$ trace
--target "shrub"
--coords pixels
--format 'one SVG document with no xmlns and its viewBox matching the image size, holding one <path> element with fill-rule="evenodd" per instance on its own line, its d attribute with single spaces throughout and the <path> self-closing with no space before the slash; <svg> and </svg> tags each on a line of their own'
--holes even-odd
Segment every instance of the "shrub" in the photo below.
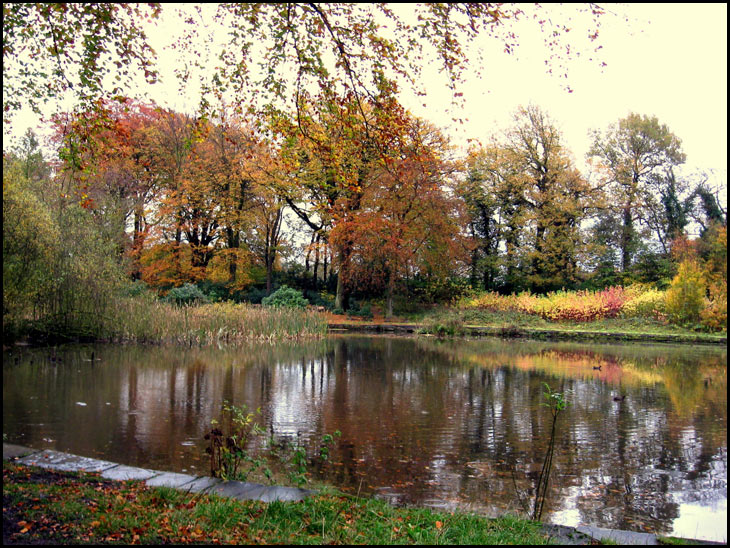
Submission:
<svg viewBox="0 0 730 548">
<path fill-rule="evenodd" d="M 145 296 L 149 295 L 151 291 L 148 285 L 144 281 L 140 280 L 137 280 L 130 283 L 119 291 L 122 297 L 134 297 Z"/>
<path fill-rule="evenodd" d="M 265 306 L 276 307 L 299 308 L 304 308 L 309 304 L 300 291 L 284 285 L 267 297 L 262 299 L 261 304 Z"/>
<path fill-rule="evenodd" d="M 316 292 L 318 291 L 309 290 L 305 292 L 305 296 L 311 305 L 318 306 L 322 306 L 331 311 L 334 307 L 334 297 L 326 292 L 324 291 Z"/>
<path fill-rule="evenodd" d="M 624 306 L 622 310 L 622 316 L 629 318 L 635 318 L 639 317 L 644 318 L 663 319 L 666 314 L 666 308 L 665 304 L 666 292 L 655 289 L 637 289 L 636 295 L 629 299 Z"/>
<path fill-rule="evenodd" d="M 710 290 L 711 301 L 709 305 L 700 312 L 701 323 L 704 328 L 713 331 L 721 331 L 727 329 L 727 284 L 725 280 L 711 285 Z"/>
<path fill-rule="evenodd" d="M 366 319 L 372 319 L 373 315 L 370 304 L 366 304 L 362 305 L 358 303 L 353 301 L 351 307 L 347 311 L 348 316 L 360 317 Z"/>
<path fill-rule="evenodd" d="M 702 271 L 698 264 L 692 260 L 685 260 L 680 265 L 678 271 L 666 293 L 666 311 L 671 322 L 678 324 L 687 324 L 696 323 L 700 318 L 700 314 L 706 304 L 705 294 L 706 288 Z"/>
<path fill-rule="evenodd" d="M 165 301 L 174 303 L 180 305 L 186 305 L 196 303 L 206 303 L 208 300 L 205 294 L 195 285 L 190 283 L 187 283 L 182 286 L 171 289 L 163 299 Z"/>
<path fill-rule="evenodd" d="M 263 299 L 267 297 L 266 291 L 265 289 L 252 287 L 247 291 L 241 295 L 240 300 L 243 300 L 252 304 L 261 304 Z"/>
<path fill-rule="evenodd" d="M 620 313 L 623 306 L 631 296 L 631 292 L 621 287 L 610 287 L 599 291 L 584 291 L 570 292 L 564 291 L 552 292 L 538 299 L 534 307 L 534 312 L 551 321 L 569 321 L 582 322 L 599 320 L 605 318 L 616 318 Z"/>
</svg>

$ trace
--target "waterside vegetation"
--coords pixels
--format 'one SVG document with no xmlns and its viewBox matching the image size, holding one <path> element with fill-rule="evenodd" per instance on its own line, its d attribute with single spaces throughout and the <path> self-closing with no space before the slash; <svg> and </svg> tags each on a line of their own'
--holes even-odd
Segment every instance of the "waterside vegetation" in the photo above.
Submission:
<svg viewBox="0 0 730 548">
<path fill-rule="evenodd" d="M 396 508 L 381 500 L 348 495 L 328 490 L 297 503 L 245 501 L 188 493 L 167 488 L 149 488 L 141 482 L 116 482 L 104 480 L 97 475 L 58 472 L 19 465 L 3 461 L 3 534 L 4 544 L 22 544 L 30 542 L 65 544 L 89 543 L 160 544 L 212 543 L 217 544 L 506 544 L 530 545 L 551 543 L 549 536 L 542 531 L 539 523 L 510 516 L 493 519 L 462 513 L 449 513 L 417 508 Z"/>
</svg>

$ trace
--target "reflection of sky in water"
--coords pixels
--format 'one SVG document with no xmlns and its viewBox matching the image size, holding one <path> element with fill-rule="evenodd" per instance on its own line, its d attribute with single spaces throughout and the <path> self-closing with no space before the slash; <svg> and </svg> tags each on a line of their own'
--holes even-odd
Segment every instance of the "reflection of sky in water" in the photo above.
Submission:
<svg viewBox="0 0 730 548">
<path fill-rule="evenodd" d="M 324 381 L 324 364 L 322 360 L 309 360 L 302 364 L 290 364 L 282 363 L 276 364 L 276 376 L 273 382 L 273 390 L 276 395 L 276 402 L 270 406 L 271 423 L 278 434 L 289 437 L 296 437 L 298 433 L 307 434 L 312 425 L 310 424 L 311 418 L 315 413 L 315 408 L 319 402 L 327 397 L 328 393 L 329 383 Z M 323 380 L 322 384 L 318 383 L 321 377 Z"/>
<path fill-rule="evenodd" d="M 673 530 L 671 535 L 683 538 L 691 538 L 703 540 L 710 540 L 720 542 L 727 542 L 727 498 L 707 505 L 691 504 L 679 504 L 680 516 L 673 521 Z M 712 510 L 711 514 L 708 509 Z"/>
</svg>

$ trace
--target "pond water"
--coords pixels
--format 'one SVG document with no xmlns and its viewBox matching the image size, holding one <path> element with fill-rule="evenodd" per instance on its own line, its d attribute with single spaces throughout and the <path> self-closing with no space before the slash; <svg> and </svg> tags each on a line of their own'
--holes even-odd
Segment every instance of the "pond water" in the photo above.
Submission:
<svg viewBox="0 0 730 548">
<path fill-rule="evenodd" d="M 132 465 L 207 475 L 210 471 L 203 438 L 220 414 L 223 400 L 261 410 L 260 422 L 274 437 L 313 445 L 323 434 L 341 431 L 321 477 L 345 490 L 383 497 L 397 503 L 461 509 L 494 515 L 506 512 L 521 513 L 533 493 L 549 441 L 551 416 L 544 399 L 544 383 L 565 395 L 570 405 L 559 415 L 552 474 L 543 520 L 568 525 L 584 524 L 722 541 L 727 539 L 727 379 L 725 347 L 551 343 L 489 339 L 441 341 L 433 338 L 341 336 L 305 344 L 262 344 L 224 349 L 103 345 L 14 350 L 3 354 L 3 433 L 8 441 L 36 448 L 49 448 Z"/>
</svg>

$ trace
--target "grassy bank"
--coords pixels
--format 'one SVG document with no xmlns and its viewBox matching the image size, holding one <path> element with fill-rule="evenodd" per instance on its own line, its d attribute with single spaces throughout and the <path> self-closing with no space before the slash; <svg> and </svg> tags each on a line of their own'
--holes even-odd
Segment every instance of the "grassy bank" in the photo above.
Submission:
<svg viewBox="0 0 730 548">
<path fill-rule="evenodd" d="M 677 297 L 671 290 L 661 291 L 647 286 L 634 285 L 627 287 L 614 287 L 593 291 L 557 291 L 539 295 L 524 292 L 519 294 L 503 295 L 492 292 L 478 293 L 461 298 L 450 307 L 439 307 L 409 318 L 423 325 L 423 332 L 446 335 L 470 334 L 475 331 L 469 327 L 484 327 L 483 334 L 491 330 L 495 334 L 560 338 L 595 338 L 603 335 L 610 339 L 644 340 L 674 340 L 678 342 L 719 341 L 727 336 L 726 308 L 720 300 L 711 301 L 703 297 L 697 302 L 690 302 L 681 295 Z"/>
<path fill-rule="evenodd" d="M 435 512 L 427 509 L 395 508 L 380 500 L 354 497 L 333 492 L 314 496 L 297 503 L 263 503 L 189 494 L 171 489 L 146 487 L 142 482 L 115 482 L 102 479 L 97 475 L 56 472 L 3 462 L 3 544 L 49 543 L 70 544 L 88 543 L 153 544 L 227 543 L 244 544 L 496 544 L 547 544 L 549 539 L 538 523 L 509 517 L 493 520 L 466 514 Z"/>
<path fill-rule="evenodd" d="M 421 325 L 422 332 L 440 335 L 457 336 L 472 334 L 523 337 L 586 340 L 596 339 L 617 340 L 648 340 L 682 342 L 700 342 L 715 343 L 726 341 L 727 331 L 710 333 L 687 328 L 651 318 L 603 318 L 590 321 L 551 321 L 542 317 L 522 312 L 509 311 L 499 312 L 477 309 L 440 308 L 411 319 Z"/>
</svg>

